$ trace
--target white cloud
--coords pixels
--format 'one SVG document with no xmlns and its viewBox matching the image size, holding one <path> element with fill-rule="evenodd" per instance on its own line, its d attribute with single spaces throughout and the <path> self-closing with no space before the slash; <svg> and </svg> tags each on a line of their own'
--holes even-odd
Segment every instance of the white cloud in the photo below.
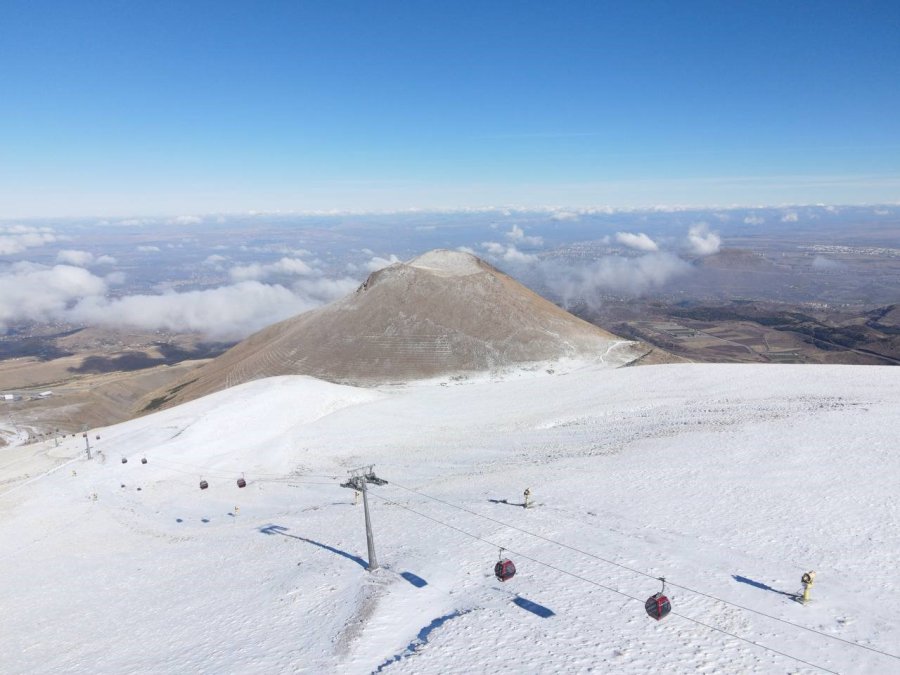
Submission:
<svg viewBox="0 0 900 675">
<path fill-rule="evenodd" d="M 691 227 L 688 234 L 688 245 L 691 252 L 696 255 L 702 256 L 706 256 L 714 254 L 720 250 L 721 244 L 721 237 L 715 232 L 710 231 L 706 223 L 698 223 Z"/>
<path fill-rule="evenodd" d="M 98 265 L 114 265 L 118 263 L 114 257 L 107 255 L 96 256 L 91 252 L 79 250 L 64 249 L 57 253 L 56 260 L 59 263 L 72 265 L 82 267 L 86 267 Z"/>
<path fill-rule="evenodd" d="M 647 235 L 643 233 L 633 234 L 635 233 L 617 232 L 615 236 L 617 242 L 629 248 L 646 252 L 654 252 L 659 250 L 658 245 Z"/>
<path fill-rule="evenodd" d="M 664 287 L 672 278 L 692 272 L 690 264 L 673 254 L 666 252 L 652 252 L 638 257 L 606 256 L 588 264 L 574 265 L 553 261 L 545 261 L 538 267 L 544 276 L 546 285 L 560 298 L 564 305 L 569 307 L 582 302 L 594 307 L 601 305 L 601 297 L 603 293 L 630 296 L 639 296 L 652 289 Z"/>
<path fill-rule="evenodd" d="M 228 272 L 234 281 L 261 280 L 287 276 L 310 276 L 318 273 L 304 261 L 297 258 L 289 258 L 285 257 L 276 262 L 268 264 L 252 263 L 248 265 L 234 267 Z"/>
<path fill-rule="evenodd" d="M 392 254 L 387 258 L 376 256 L 371 258 L 365 265 L 365 269 L 370 272 L 374 272 L 394 264 L 401 262 L 399 258 L 396 255 Z M 368 249 L 364 249 L 364 251 L 368 251 Z"/>
<path fill-rule="evenodd" d="M 509 232 L 506 233 L 506 236 L 511 242 L 523 244 L 527 246 L 543 246 L 543 238 L 539 236 L 527 236 L 522 228 L 516 225 L 513 225 Z"/>
<path fill-rule="evenodd" d="M 160 252 L 161 249 L 157 246 L 153 245 L 137 245 L 137 251 L 142 252 Z"/>
<path fill-rule="evenodd" d="M 540 259 L 535 255 L 525 253 L 519 250 L 514 246 L 509 246 L 503 256 L 503 260 L 508 262 L 528 264 L 537 262 Z"/>
<path fill-rule="evenodd" d="M 221 267 L 221 264 L 229 260 L 229 258 L 225 256 L 217 254 L 210 254 L 201 264 L 208 266 Z"/>
<path fill-rule="evenodd" d="M 254 281 L 247 281 L 213 289 L 183 292 L 169 292 L 158 295 L 135 295 L 112 299 L 97 295 L 84 298 L 67 313 L 74 320 L 91 324 L 112 325 L 126 324 L 150 330 L 197 331 L 217 339 L 238 339 L 267 325 L 312 308 L 317 304 L 280 285 L 269 285 Z"/>
<path fill-rule="evenodd" d="M 473 255 L 477 256 L 477 254 L 475 250 L 469 247 L 465 246 L 460 246 L 456 248 L 458 251 L 467 253 Z"/>
<path fill-rule="evenodd" d="M 537 262 L 539 260 L 538 256 L 522 252 L 514 244 L 506 245 L 496 242 L 482 242 L 481 246 L 487 251 L 487 257 L 495 261 L 501 260 L 510 263 L 529 264 Z"/>
<path fill-rule="evenodd" d="M 765 219 L 760 216 L 754 215 L 744 217 L 743 221 L 745 224 L 754 225 L 761 225 L 765 223 Z"/>
<path fill-rule="evenodd" d="M 94 262 L 94 255 L 86 251 L 65 249 L 58 252 L 56 258 L 57 262 L 82 267 L 86 267 L 90 265 Z"/>
<path fill-rule="evenodd" d="M 170 291 L 154 295 L 135 295 L 118 298 L 109 298 L 99 294 L 88 295 L 63 314 L 67 320 L 100 325 L 131 325 L 150 330 L 165 330 L 200 332 L 213 339 L 238 340 L 267 326 L 334 300 L 354 290 L 358 285 L 357 279 L 334 279 L 300 279 L 289 288 L 280 284 L 266 284 L 254 279 L 216 288 L 183 292 Z"/>
<path fill-rule="evenodd" d="M 61 318 L 73 302 L 85 297 L 101 295 L 107 291 L 106 282 L 83 268 L 67 265 L 56 265 L 52 267 L 23 262 L 11 265 L 0 277 L 0 331 L 5 331 L 10 324 L 21 321 L 49 322 Z"/>
<path fill-rule="evenodd" d="M 299 267 L 292 261 L 283 265 L 273 264 L 273 268 L 292 273 L 296 281 L 290 286 L 250 280 L 212 289 L 183 292 L 169 290 L 160 294 L 146 294 L 111 298 L 108 294 L 109 288 L 124 281 L 126 275 L 117 271 L 102 278 L 81 267 L 61 264 L 49 266 L 25 262 L 11 264 L 0 271 L 0 333 L 12 325 L 23 321 L 80 323 L 117 326 L 130 325 L 152 330 L 197 331 L 215 339 L 239 339 L 263 327 L 341 297 L 358 286 L 358 280 L 349 278 L 336 279 L 297 277 Z"/>
<path fill-rule="evenodd" d="M 8 226 L 0 226 L 0 255 L 12 255 L 20 253 L 29 248 L 37 247 L 63 239 L 50 228 L 19 225 L 12 225 Z"/>
<path fill-rule="evenodd" d="M 799 218 L 797 212 L 793 211 L 789 211 L 784 214 L 781 219 L 781 222 L 787 223 L 791 223 L 798 222 Z"/>
<path fill-rule="evenodd" d="M 351 278 L 332 279 L 321 277 L 313 279 L 303 279 L 296 281 L 292 287 L 295 294 L 317 304 L 324 304 L 340 298 L 356 290 L 359 286 L 359 280 Z"/>
<path fill-rule="evenodd" d="M 811 265 L 814 270 L 824 272 L 835 272 L 840 271 L 846 268 L 846 265 L 842 262 L 826 258 L 818 254 L 812 261 Z"/>
<path fill-rule="evenodd" d="M 579 220 L 580 216 L 577 212 L 567 211 L 556 211 L 551 215 L 551 219 L 555 221 L 574 221 Z"/>
<path fill-rule="evenodd" d="M 189 225 L 198 224 L 203 222 L 203 218 L 198 216 L 190 215 L 181 215 L 170 219 L 169 223 L 179 225 Z"/>
</svg>

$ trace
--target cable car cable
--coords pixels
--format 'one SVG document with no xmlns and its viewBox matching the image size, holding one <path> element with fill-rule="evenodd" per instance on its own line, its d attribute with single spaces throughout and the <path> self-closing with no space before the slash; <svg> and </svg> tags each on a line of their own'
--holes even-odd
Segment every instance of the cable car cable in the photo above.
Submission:
<svg viewBox="0 0 900 675">
<path fill-rule="evenodd" d="M 797 662 L 833 675 L 841 675 L 836 671 L 832 670 L 767 646 L 763 644 L 708 624 L 683 614 L 672 611 L 670 614 L 704 627 Z M 511 549 L 502 547 L 507 551 L 517 557 L 534 562 L 558 572 L 620 595 L 643 604 L 643 600 L 617 589 L 607 586 L 596 581 Z M 377 492 L 369 488 L 368 493 L 388 504 L 400 507 L 422 517 L 449 528 L 496 548 L 500 545 L 472 533 L 377 494 Z"/>
<path fill-rule="evenodd" d="M 224 480 L 229 480 L 233 478 L 233 473 L 227 473 L 223 470 L 213 470 L 196 465 L 168 460 L 154 459 L 153 463 L 162 466 L 165 470 L 191 475 L 201 474 L 206 477 Z M 262 482 L 271 483 L 280 482 L 285 483 L 302 481 L 294 480 L 289 474 L 258 474 L 254 472 L 242 472 L 255 482 Z M 332 476 L 304 474 L 295 478 L 326 478 L 333 481 L 340 477 Z M 317 482 L 305 484 L 333 485 L 333 482 Z M 189 470 L 170 465 L 177 464 L 193 468 Z"/>
<path fill-rule="evenodd" d="M 604 558 L 597 555 L 535 533 L 436 497 L 431 496 L 413 488 L 406 487 L 391 480 L 389 484 L 485 519 L 536 538 L 559 546 L 606 563 L 655 580 L 656 576 Z M 900 660 L 900 655 L 888 652 L 814 629 L 718 597 L 671 581 L 667 578 L 665 582 L 669 585 L 745 611 L 831 639 L 895 659 Z"/>
</svg>

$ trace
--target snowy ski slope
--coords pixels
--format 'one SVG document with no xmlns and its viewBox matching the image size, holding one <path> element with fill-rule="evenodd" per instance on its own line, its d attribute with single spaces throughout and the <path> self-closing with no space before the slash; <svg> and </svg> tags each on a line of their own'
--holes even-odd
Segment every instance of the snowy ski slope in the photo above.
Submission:
<svg viewBox="0 0 900 675">
<path fill-rule="evenodd" d="M 710 365 L 689 364 L 617 369 L 589 366 L 561 374 L 534 373 L 498 380 L 439 381 L 375 390 L 340 386 L 305 377 L 282 377 L 251 382 L 160 413 L 89 433 L 95 459 L 84 459 L 84 438 L 0 449 L 0 596 L 2 673 L 647 673 L 900 673 L 900 629 L 897 601 L 900 369 L 886 367 Z M 350 469 L 369 464 L 390 484 L 369 488 L 379 570 L 367 572 L 363 509 L 340 484 Z M 644 614 L 643 599 L 660 589 L 659 576 L 666 576 L 674 613 L 658 624 Z M 501 546 L 516 563 L 519 574 L 502 585 L 491 574 Z M 809 606 L 792 599 L 806 570 L 818 572 Z M 526 486 L 537 507 L 520 507 Z"/>
</svg>

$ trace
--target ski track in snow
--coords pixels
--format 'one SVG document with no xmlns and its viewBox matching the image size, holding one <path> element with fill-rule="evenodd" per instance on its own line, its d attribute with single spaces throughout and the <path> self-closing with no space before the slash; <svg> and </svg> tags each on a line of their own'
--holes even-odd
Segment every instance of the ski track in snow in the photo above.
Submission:
<svg viewBox="0 0 900 675">
<path fill-rule="evenodd" d="M 656 576 L 667 576 L 674 612 L 840 673 L 898 673 L 900 660 L 852 647 L 693 592 L 689 588 L 788 621 L 884 651 L 899 651 L 900 631 L 888 598 L 897 593 L 898 505 L 900 370 L 888 367 L 724 366 L 688 365 L 616 369 L 588 368 L 552 375 L 362 390 L 300 377 L 255 381 L 186 405 L 102 430 L 94 461 L 86 461 L 79 438 L 0 450 L 0 534 L 5 545 L 0 555 L 0 605 L 14 618 L 0 635 L 6 673 L 407 673 L 536 672 L 813 673 L 816 669 L 673 615 L 658 623 L 645 616 L 641 600 L 660 589 Z M 330 477 L 370 462 L 389 485 L 371 487 L 370 505 L 381 569 L 367 573 L 361 506 Z M 491 575 L 498 551 L 485 540 L 624 593 L 619 595 L 528 560 L 517 560 L 517 577 L 501 585 Z M 819 572 L 808 607 L 793 601 L 802 572 Z M 530 486 L 537 508 L 516 507 Z M 244 472 L 246 489 L 233 483 Z M 198 490 L 201 473 L 210 489 Z"/>
</svg>

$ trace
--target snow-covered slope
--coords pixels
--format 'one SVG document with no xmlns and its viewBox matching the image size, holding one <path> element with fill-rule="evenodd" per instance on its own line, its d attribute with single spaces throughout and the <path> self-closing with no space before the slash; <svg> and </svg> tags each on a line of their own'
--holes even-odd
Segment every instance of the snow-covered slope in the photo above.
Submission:
<svg viewBox="0 0 900 675">
<path fill-rule="evenodd" d="M 244 673 L 717 672 L 898 673 L 900 638 L 894 598 L 897 589 L 900 369 L 872 367 L 688 365 L 608 370 L 593 367 L 562 374 L 460 383 L 449 381 L 378 390 L 347 387 L 298 376 L 254 381 L 154 415 L 90 433 L 94 460 L 83 459 L 84 439 L 0 450 L 0 559 L 3 673 L 157 673 L 178 672 Z M 370 464 L 390 484 L 370 487 L 370 503 L 380 569 L 367 573 L 362 506 L 355 506 L 353 491 L 339 487 L 349 469 Z M 642 600 L 657 591 L 665 575 L 674 613 L 659 624 L 645 615 Z M 517 563 L 518 575 L 502 585 L 491 575 L 500 547 Z M 809 606 L 791 598 L 807 569 L 818 573 Z M 537 507 L 517 507 L 527 486 Z"/>
</svg>

